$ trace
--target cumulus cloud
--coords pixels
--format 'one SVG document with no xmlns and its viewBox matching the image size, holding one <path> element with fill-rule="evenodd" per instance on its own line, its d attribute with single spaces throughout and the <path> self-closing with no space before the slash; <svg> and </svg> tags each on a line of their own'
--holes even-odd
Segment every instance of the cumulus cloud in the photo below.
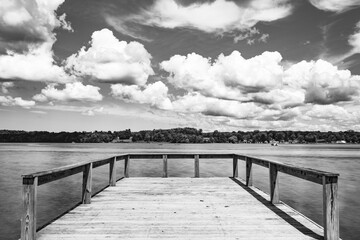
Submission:
<svg viewBox="0 0 360 240">
<path fill-rule="evenodd" d="M 88 101 L 92 102 L 101 101 L 103 97 L 99 92 L 100 88 L 90 85 L 84 85 L 80 82 L 76 82 L 70 83 L 65 84 L 65 88 L 60 90 L 55 87 L 56 85 L 52 84 L 41 90 L 41 93 L 34 96 L 33 99 L 37 101 L 43 102 L 48 101 Z"/>
<path fill-rule="evenodd" d="M 355 113 L 351 112 L 340 106 L 332 105 L 328 105 L 324 106 L 314 105 L 310 110 L 306 112 L 306 116 L 313 118 L 328 120 L 335 120 L 340 121 L 338 120 L 349 121 L 354 120 L 358 118 L 358 117 Z"/>
<path fill-rule="evenodd" d="M 212 97 L 206 97 L 198 93 L 190 93 L 186 95 L 179 98 L 172 103 L 175 111 L 187 112 L 196 113 L 201 113 L 205 115 L 216 116 L 224 116 L 238 118 L 244 118 L 249 119 L 257 116 L 263 109 L 254 103 L 242 103 L 238 101 L 229 100 L 225 100 Z"/>
<path fill-rule="evenodd" d="M 160 81 L 150 84 L 149 84 L 142 89 L 136 85 L 126 86 L 119 84 L 115 84 L 111 86 L 112 95 L 117 98 L 128 102 L 132 102 L 144 104 L 149 104 L 152 106 L 162 109 L 172 109 L 172 105 L 170 100 L 168 96 L 168 89 L 166 85 Z"/>
<path fill-rule="evenodd" d="M 341 12 L 350 9 L 354 7 L 360 6 L 360 1 L 358 0 L 309 0 L 309 2 L 317 8 L 321 10 L 328 11 L 337 12 Z"/>
<path fill-rule="evenodd" d="M 276 87 L 281 85 L 281 81 L 283 72 L 283 68 L 280 64 L 282 57 L 278 52 L 265 52 L 258 56 L 248 59 L 243 58 L 239 51 L 233 51 L 230 55 L 226 56 L 222 54 L 215 60 L 211 63 L 211 59 L 205 58 L 200 55 L 193 53 L 186 56 L 175 55 L 168 60 L 160 63 L 161 68 L 169 73 L 168 81 L 176 87 L 192 91 L 197 91 L 206 96 L 210 96 L 227 99 L 238 100 L 249 100 L 246 95 L 247 93 L 263 91 L 268 91 Z"/>
<path fill-rule="evenodd" d="M 25 100 L 20 97 L 16 97 L 14 98 L 10 96 L 0 96 L 0 104 L 4 106 L 19 106 L 25 108 L 30 108 L 34 106 L 35 106 L 35 101 L 30 100 Z"/>
<path fill-rule="evenodd" d="M 352 45 L 353 49 L 351 50 L 351 54 L 360 53 L 360 21 L 359 21 L 356 26 L 355 31 L 351 36 L 350 34 L 348 41 L 351 47 Z"/>
<path fill-rule="evenodd" d="M 49 82 L 66 82 L 72 80 L 65 72 L 62 67 L 58 66 L 54 60 L 53 55 L 52 46 L 56 40 L 53 30 L 56 28 L 62 27 L 66 29 L 70 29 L 70 25 L 65 21 L 65 15 L 57 17 L 55 11 L 65 0 L 58 0 L 51 1 L 41 0 L 31 1 L 11 0 L 2 0 L 0 8 L 0 53 L 4 53 L 0 57 L 0 78 L 5 79 L 14 79 Z"/>
<path fill-rule="evenodd" d="M 239 31 L 243 32 L 253 27 L 259 22 L 269 22 L 284 18 L 291 14 L 292 10 L 292 6 L 288 0 L 258 0 L 243 2 L 237 2 L 222 0 L 217 0 L 210 2 L 196 2 L 185 5 L 175 0 L 156 0 L 149 8 L 142 10 L 139 14 L 131 15 L 125 17 L 119 18 L 115 16 L 106 16 L 107 22 L 116 29 L 122 33 L 138 38 L 142 38 L 138 32 L 127 26 L 132 23 L 136 23 L 140 25 L 152 26 L 171 29 L 178 28 L 191 28 L 210 33 L 221 34 L 226 33 L 230 33 L 234 31 Z"/>
<path fill-rule="evenodd" d="M 14 83 L 12 82 L 0 82 L 0 86 L 1 86 L 2 93 L 7 94 L 8 92 L 8 88 L 10 88 L 14 87 Z"/>
<path fill-rule="evenodd" d="M 359 94 L 360 84 L 360 76 L 353 76 L 349 70 L 340 70 L 335 66 L 330 63 L 323 60 L 319 60 L 315 61 L 302 61 L 293 65 L 287 70 L 285 71 L 283 81 L 284 85 L 297 89 L 303 89 L 305 92 L 305 103 L 326 104 L 330 104 L 342 101 L 350 101 Z"/>
<path fill-rule="evenodd" d="M 124 41 L 119 41 L 109 29 L 101 29 L 103 30 L 93 32 L 89 48 L 83 47 L 81 48 L 78 53 L 71 55 L 66 61 L 66 68 L 72 72 L 72 74 L 83 77 L 89 77 L 99 81 L 115 83 L 144 85 L 146 83 L 149 76 L 154 74 L 153 70 L 151 67 L 151 56 L 144 47 L 143 45 L 137 42 L 132 42 L 128 43 Z"/>
</svg>

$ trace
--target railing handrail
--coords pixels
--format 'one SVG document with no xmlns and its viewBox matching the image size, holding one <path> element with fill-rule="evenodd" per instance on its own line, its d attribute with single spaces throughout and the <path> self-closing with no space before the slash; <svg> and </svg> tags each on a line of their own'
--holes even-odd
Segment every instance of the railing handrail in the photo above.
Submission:
<svg viewBox="0 0 360 240">
<path fill-rule="evenodd" d="M 163 159 L 163 177 L 168 177 L 167 162 L 168 159 L 181 159 L 194 158 L 195 177 L 200 177 L 199 159 L 214 159 L 212 158 L 224 159 L 228 158 L 233 159 L 233 177 L 238 177 L 238 160 L 242 160 L 246 162 L 246 186 L 252 186 L 252 163 L 264 167 L 269 168 L 270 186 L 270 201 L 274 204 L 279 203 L 279 184 L 278 171 L 316 183 L 323 185 L 323 208 L 324 230 L 324 236 L 327 240 L 339 239 L 339 211 L 337 199 L 338 178 L 339 174 L 320 170 L 296 166 L 289 164 L 271 160 L 265 160 L 260 158 L 244 155 L 229 153 L 176 153 L 134 153 L 124 154 L 100 160 L 93 160 L 73 164 L 38 172 L 22 175 L 23 181 L 23 193 L 24 211 L 22 219 L 22 226 L 21 239 L 26 239 L 35 240 L 36 232 L 36 191 L 37 186 L 67 177 L 78 173 L 83 172 L 82 191 L 82 203 L 87 204 L 91 204 L 92 180 L 92 169 L 108 164 L 110 168 L 109 175 L 109 186 L 116 186 L 116 170 L 115 166 L 117 161 L 124 160 L 124 176 L 129 178 L 129 169 L 130 159 Z"/>
</svg>

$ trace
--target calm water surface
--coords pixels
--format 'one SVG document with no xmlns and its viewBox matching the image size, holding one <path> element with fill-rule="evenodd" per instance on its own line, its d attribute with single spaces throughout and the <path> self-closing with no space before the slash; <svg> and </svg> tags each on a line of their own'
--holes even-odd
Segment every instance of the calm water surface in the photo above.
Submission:
<svg viewBox="0 0 360 240">
<path fill-rule="evenodd" d="M 204 152 L 245 154 L 290 163 L 296 165 L 340 173 L 339 191 L 340 209 L 340 234 L 343 239 L 360 239 L 360 145 L 281 145 L 275 148 L 269 145 L 257 144 L 42 144 L 26 143 L 14 144 L 0 144 L 0 239 L 18 239 L 20 235 L 21 191 L 21 174 L 48 169 L 82 161 L 100 159 L 124 153 L 135 152 Z M 78 174 L 62 180 L 40 186 L 38 190 L 38 227 L 70 208 L 80 200 L 82 175 Z M 322 225 L 322 186 L 280 173 L 280 199 Z M 209 160 L 200 160 L 200 171 L 202 177 L 221 176 L 232 176 L 232 160 Z M 162 160 L 135 160 L 130 163 L 130 176 L 137 176 L 160 177 L 162 173 Z M 168 160 L 169 177 L 181 176 L 186 177 L 193 176 L 194 165 L 192 160 L 175 160 Z M 93 170 L 93 182 L 95 191 L 107 185 L 108 177 L 108 165 Z M 268 192 L 268 170 L 259 166 L 254 166 L 254 185 Z M 239 169 L 240 177 L 244 177 L 244 164 L 240 161 Z M 118 166 L 118 173 L 123 172 L 122 166 Z"/>
</svg>

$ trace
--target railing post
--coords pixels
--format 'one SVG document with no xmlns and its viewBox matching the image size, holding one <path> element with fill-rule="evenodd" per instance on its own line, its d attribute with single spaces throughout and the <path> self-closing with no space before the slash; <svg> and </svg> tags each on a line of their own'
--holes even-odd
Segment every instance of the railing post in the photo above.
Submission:
<svg viewBox="0 0 360 240">
<path fill-rule="evenodd" d="M 168 176 L 168 172 L 167 159 L 167 155 L 163 155 L 163 178 L 167 178 Z"/>
<path fill-rule="evenodd" d="M 110 160 L 109 169 L 109 185 L 112 186 L 116 186 L 116 157 L 114 157 L 114 158 Z"/>
<path fill-rule="evenodd" d="M 251 158 L 245 157 L 246 165 L 246 186 L 252 186 L 253 184 L 253 177 L 252 162 Z"/>
<path fill-rule="evenodd" d="M 195 178 L 199 178 L 200 177 L 199 162 L 199 155 L 195 155 L 195 162 L 194 160 L 195 168 Z"/>
<path fill-rule="evenodd" d="M 32 177 L 30 178 L 23 178 L 23 188 L 22 192 L 23 204 L 23 210 L 21 224 L 21 240 L 35 240 L 36 238 L 36 219 L 37 221 L 36 212 L 36 206 L 37 190 L 38 178 L 36 177 Z"/>
<path fill-rule="evenodd" d="M 323 211 L 324 233 L 324 240 L 339 240 L 339 217 L 338 194 L 337 192 L 338 188 L 338 176 L 323 176 Z"/>
<path fill-rule="evenodd" d="M 130 159 L 130 155 L 128 155 L 125 157 L 124 166 L 124 174 L 125 178 L 129 178 L 129 169 Z"/>
<path fill-rule="evenodd" d="M 279 202 L 279 187 L 278 174 L 277 165 L 272 163 L 269 163 L 269 167 L 270 183 L 270 200 L 272 204 L 280 203 Z"/>
<path fill-rule="evenodd" d="M 83 173 L 83 177 L 82 196 L 82 203 L 85 204 L 89 204 L 91 203 L 92 185 L 92 163 L 88 163 L 90 164 L 86 164 Z"/>
<path fill-rule="evenodd" d="M 236 178 L 238 177 L 238 159 L 237 155 L 234 155 L 233 160 L 233 177 Z"/>
</svg>

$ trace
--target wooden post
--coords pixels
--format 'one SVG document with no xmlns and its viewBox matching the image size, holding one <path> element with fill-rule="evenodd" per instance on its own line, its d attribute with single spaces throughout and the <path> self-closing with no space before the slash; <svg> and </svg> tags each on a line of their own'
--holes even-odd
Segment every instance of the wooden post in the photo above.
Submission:
<svg viewBox="0 0 360 240">
<path fill-rule="evenodd" d="M 323 176 L 323 211 L 324 233 L 324 240 L 339 240 L 339 217 L 338 194 L 337 192 L 338 188 L 338 176 L 332 177 Z"/>
<path fill-rule="evenodd" d="M 168 172 L 167 159 L 167 155 L 163 155 L 163 178 L 167 178 L 168 176 Z"/>
<path fill-rule="evenodd" d="M 114 157 L 111 161 L 110 159 L 109 170 L 109 185 L 112 186 L 116 186 L 116 157 Z"/>
<path fill-rule="evenodd" d="M 252 186 L 253 184 L 253 177 L 252 162 L 251 158 L 245 157 L 246 165 L 246 186 Z"/>
<path fill-rule="evenodd" d="M 233 177 L 236 178 L 238 177 L 238 159 L 236 155 L 233 157 Z"/>
<path fill-rule="evenodd" d="M 128 154 L 125 158 L 124 165 L 124 174 L 125 178 L 129 178 L 129 169 L 130 157 Z"/>
<path fill-rule="evenodd" d="M 280 203 L 279 202 L 279 185 L 278 176 L 278 172 L 276 164 L 270 163 L 269 162 L 269 166 L 270 184 L 270 200 L 272 204 Z"/>
<path fill-rule="evenodd" d="M 23 204 L 23 210 L 21 224 L 21 240 L 35 240 L 36 238 L 36 219 L 37 221 L 36 212 L 36 204 L 38 177 L 33 177 L 31 178 L 23 178 L 23 188 L 22 192 Z"/>
<path fill-rule="evenodd" d="M 92 185 L 92 163 L 88 163 L 90 164 L 86 164 L 83 173 L 83 177 L 82 196 L 82 203 L 85 204 L 89 204 L 91 203 Z"/>
<path fill-rule="evenodd" d="M 199 162 L 199 155 L 195 155 L 195 178 L 199 178 L 200 177 Z"/>
</svg>

